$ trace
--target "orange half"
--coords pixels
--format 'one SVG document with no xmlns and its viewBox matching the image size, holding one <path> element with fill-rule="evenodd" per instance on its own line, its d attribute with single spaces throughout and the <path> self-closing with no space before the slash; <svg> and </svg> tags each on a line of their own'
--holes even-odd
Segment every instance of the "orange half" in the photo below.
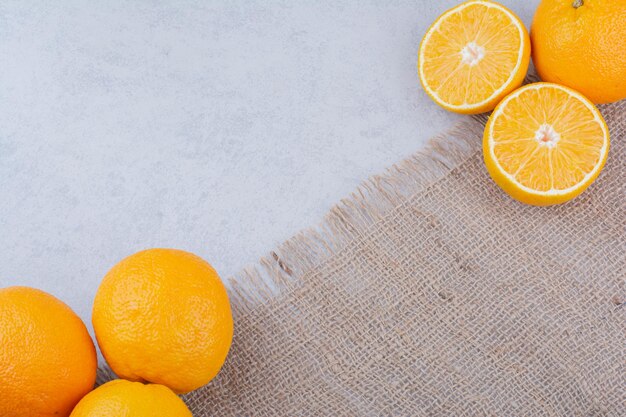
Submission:
<svg viewBox="0 0 626 417">
<path fill-rule="evenodd" d="M 503 97 L 521 85 L 527 71 L 530 59 L 530 41 L 528 33 L 520 19 L 507 8 L 495 2 L 484 0 L 472 0 L 464 3 L 446 12 L 436 20 L 428 30 L 420 45 L 418 64 L 419 77 L 426 92 L 436 103 L 448 110 L 459 113 L 474 114 L 492 110 Z"/>
<path fill-rule="evenodd" d="M 609 149 L 609 130 L 599 110 L 583 95 L 569 88 L 551 83 L 537 83 L 524 86 L 507 96 L 496 108 L 486 125 L 483 143 L 484 158 L 488 171 L 496 183 L 512 197 L 525 203 L 536 205 L 551 205 L 565 202 L 581 194 L 597 177 L 605 164 Z"/>
</svg>

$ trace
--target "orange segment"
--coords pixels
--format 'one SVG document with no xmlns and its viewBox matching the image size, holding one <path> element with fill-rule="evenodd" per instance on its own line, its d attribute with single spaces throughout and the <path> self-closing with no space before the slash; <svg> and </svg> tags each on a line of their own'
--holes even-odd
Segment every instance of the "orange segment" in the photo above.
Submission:
<svg viewBox="0 0 626 417">
<path fill-rule="evenodd" d="M 486 165 L 493 179 L 507 192 L 516 199 L 530 204 L 547 205 L 565 202 L 583 192 L 599 174 L 606 160 L 609 147 L 609 135 L 607 127 L 598 109 L 582 95 L 566 87 L 548 83 L 537 83 L 525 86 L 506 97 L 498 106 L 491 116 L 486 126 L 483 145 Z"/>
<path fill-rule="evenodd" d="M 461 113 L 478 113 L 492 110 L 500 99 L 520 85 L 528 68 L 530 53 L 530 41 L 524 25 L 511 11 L 496 3 L 484 0 L 474 0 L 462 4 L 448 11 L 438 18 L 425 35 L 420 47 L 418 67 L 421 82 L 426 92 L 440 105 L 449 110 Z"/>
</svg>

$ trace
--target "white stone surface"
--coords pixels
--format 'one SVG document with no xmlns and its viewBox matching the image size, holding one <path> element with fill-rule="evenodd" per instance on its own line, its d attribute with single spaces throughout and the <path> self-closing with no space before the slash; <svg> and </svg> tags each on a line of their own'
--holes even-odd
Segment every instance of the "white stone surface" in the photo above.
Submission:
<svg viewBox="0 0 626 417">
<path fill-rule="evenodd" d="M 195 252 L 211 262 L 224 277 L 237 272 L 301 229 L 319 222 L 326 211 L 368 177 L 420 149 L 428 138 L 451 126 L 459 117 L 443 111 L 428 99 L 417 81 L 416 60 L 419 41 L 430 23 L 456 0 L 369 1 L 134 1 L 14 1 L 0 2 L 0 286 L 33 285 L 65 300 L 90 326 L 91 304 L 99 281 L 111 266 L 125 256 L 148 247 L 175 247 Z M 529 24 L 537 1 L 504 1 Z"/>
</svg>

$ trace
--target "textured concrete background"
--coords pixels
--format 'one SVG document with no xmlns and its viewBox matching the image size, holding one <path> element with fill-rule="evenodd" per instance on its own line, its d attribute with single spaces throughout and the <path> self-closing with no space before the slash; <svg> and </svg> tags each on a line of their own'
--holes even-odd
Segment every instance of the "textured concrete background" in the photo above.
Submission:
<svg viewBox="0 0 626 417">
<path fill-rule="evenodd" d="M 420 88 L 416 70 L 417 47 L 428 25 L 446 9 L 460 2 L 452 0 L 372 1 L 111 1 L 15 1 L 0 2 L 0 286 L 23 285 L 39 287 L 63 299 L 90 325 L 91 305 L 98 283 L 109 268 L 126 255 L 147 247 L 175 247 L 195 252 L 213 264 L 223 277 L 233 274 L 299 230 L 319 222 L 326 211 L 368 177 L 420 149 L 428 138 L 451 126 L 458 117 L 437 108 Z M 537 1 L 504 1 L 529 24 Z"/>
</svg>

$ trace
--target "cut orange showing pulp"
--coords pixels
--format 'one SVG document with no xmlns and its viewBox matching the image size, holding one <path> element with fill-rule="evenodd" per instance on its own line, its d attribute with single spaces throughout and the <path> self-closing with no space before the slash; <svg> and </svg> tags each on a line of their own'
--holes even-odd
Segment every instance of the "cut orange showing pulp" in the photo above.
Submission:
<svg viewBox="0 0 626 417">
<path fill-rule="evenodd" d="M 552 83 L 537 83 L 524 86 L 507 96 L 495 109 L 486 125 L 483 143 L 484 158 L 489 173 L 496 183 L 512 197 L 522 202 L 535 205 L 551 205 L 565 202 L 582 193 L 598 176 L 606 161 L 609 148 L 609 130 L 599 110 L 585 97 L 572 89 Z"/>
<path fill-rule="evenodd" d="M 484 0 L 472 0 L 464 3 L 446 12 L 436 20 L 428 30 L 420 46 L 418 61 L 419 77 L 426 92 L 436 103 L 450 111 L 466 114 L 476 114 L 492 110 L 503 97 L 521 85 L 528 68 L 530 57 L 530 41 L 528 33 L 520 19 L 507 8 L 495 2 Z"/>
</svg>

